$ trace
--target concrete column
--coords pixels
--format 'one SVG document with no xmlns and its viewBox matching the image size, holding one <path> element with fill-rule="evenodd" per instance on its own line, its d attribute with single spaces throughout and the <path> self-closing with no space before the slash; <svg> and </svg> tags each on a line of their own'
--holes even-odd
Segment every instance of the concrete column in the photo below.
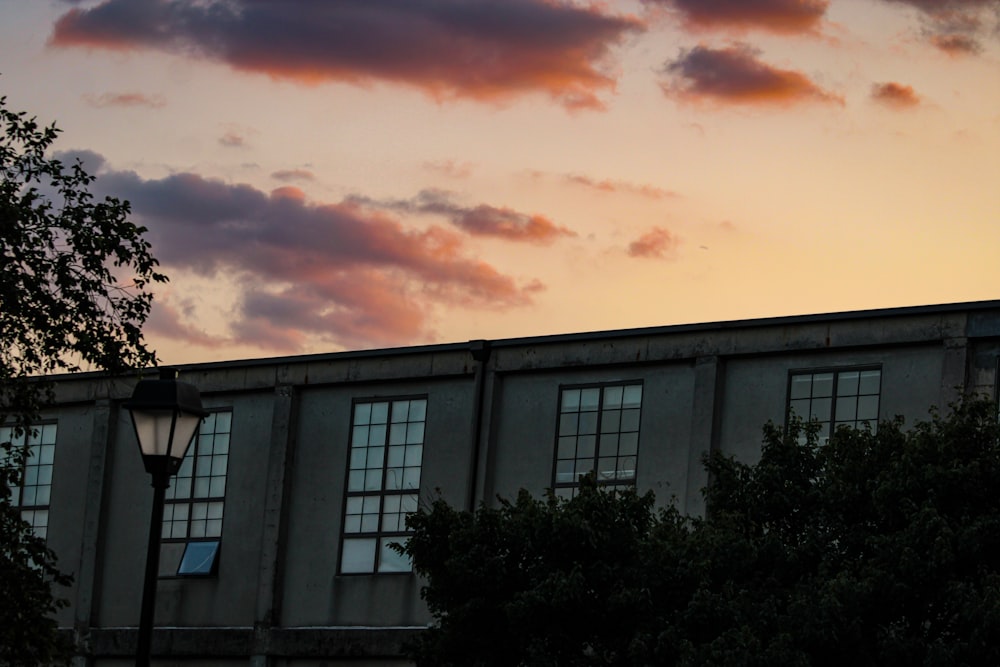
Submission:
<svg viewBox="0 0 1000 667">
<path fill-rule="evenodd" d="M 106 502 L 108 482 L 107 477 L 110 473 L 112 452 L 118 409 L 109 398 L 97 399 L 93 407 L 93 424 L 90 441 L 90 453 L 86 475 L 86 488 L 80 559 L 75 571 L 76 589 L 76 598 L 73 605 L 74 613 L 74 639 L 79 652 L 88 652 L 90 630 L 98 616 L 99 599 L 95 594 L 100 585 L 98 564 L 101 560 L 103 515 Z M 73 658 L 73 667 L 85 667 L 91 661 L 82 655 Z"/>
<path fill-rule="evenodd" d="M 297 392 L 292 385 L 278 385 L 275 390 L 266 485 L 260 563 L 258 571 L 257 596 L 254 625 L 253 654 L 249 663 L 255 667 L 266 667 L 271 628 L 280 624 L 283 579 L 282 574 L 283 564 L 287 543 L 287 525 L 288 497 L 295 451 L 297 404 Z"/>
<path fill-rule="evenodd" d="M 969 389 L 967 372 L 969 360 L 969 339 L 965 337 L 954 337 L 944 339 L 944 354 L 942 366 L 941 389 L 941 403 L 940 408 L 945 409 L 948 404 L 954 401 Z"/>
<path fill-rule="evenodd" d="M 711 451 L 718 449 L 719 428 L 718 423 L 724 376 L 724 361 L 717 356 L 705 356 L 696 358 L 694 370 L 695 375 L 692 408 L 691 436 L 689 452 L 687 478 L 687 487 L 685 491 L 683 512 L 693 515 L 704 515 L 705 505 L 701 490 L 709 482 L 702 463 L 702 456 Z"/>
</svg>

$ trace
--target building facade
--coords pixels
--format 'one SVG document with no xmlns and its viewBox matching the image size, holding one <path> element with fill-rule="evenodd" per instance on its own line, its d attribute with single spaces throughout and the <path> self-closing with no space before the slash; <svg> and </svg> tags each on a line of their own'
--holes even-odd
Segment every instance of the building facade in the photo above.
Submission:
<svg viewBox="0 0 1000 667">
<path fill-rule="evenodd" d="M 420 583 L 388 545 L 405 537 L 405 513 L 436 497 L 469 509 L 524 489 L 572 495 L 579 475 L 594 470 L 601 484 L 653 490 L 660 504 L 675 503 L 687 513 L 702 513 L 703 452 L 718 450 L 750 462 L 759 456 L 763 423 L 784 421 L 789 411 L 819 420 L 824 430 L 904 415 L 910 423 L 967 391 L 996 395 L 1000 334 L 1000 301 L 614 331 L 195 365 L 181 368 L 180 379 L 198 386 L 208 414 L 166 499 L 153 649 L 157 664 L 317 666 L 349 661 L 356 666 L 405 664 L 400 647 L 430 620 L 420 598 Z M 78 642 L 78 665 L 128 664 L 135 646 L 152 494 L 123 402 L 131 395 L 135 381 L 84 374 L 57 378 L 57 403 L 44 414 L 20 498 L 21 507 L 75 578 L 58 621 Z"/>
</svg>

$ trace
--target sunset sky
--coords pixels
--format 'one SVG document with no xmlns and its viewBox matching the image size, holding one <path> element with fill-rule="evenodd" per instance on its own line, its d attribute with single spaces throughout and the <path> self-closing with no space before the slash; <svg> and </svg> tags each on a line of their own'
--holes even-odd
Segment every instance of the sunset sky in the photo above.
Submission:
<svg viewBox="0 0 1000 667">
<path fill-rule="evenodd" d="M 128 199 L 171 281 L 159 289 L 145 335 L 165 363 L 182 363 L 1000 298 L 1000 0 L 662 0 L 590 2 L 539 0 L 0 0 L 0 91 L 10 106 L 63 128 L 56 150 L 80 157 L 97 179 L 94 191 Z"/>
</svg>

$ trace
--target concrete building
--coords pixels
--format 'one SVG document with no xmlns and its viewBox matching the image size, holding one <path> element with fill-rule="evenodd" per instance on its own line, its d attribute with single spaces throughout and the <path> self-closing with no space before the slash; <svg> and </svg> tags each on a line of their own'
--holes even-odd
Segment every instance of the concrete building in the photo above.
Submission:
<svg viewBox="0 0 1000 667">
<path fill-rule="evenodd" d="M 594 468 L 602 483 L 655 491 L 659 503 L 675 502 L 689 514 L 704 511 L 700 491 L 707 481 L 699 459 L 706 450 L 720 450 L 752 462 L 759 454 L 763 423 L 782 422 L 790 408 L 833 426 L 904 415 L 912 422 L 966 390 L 995 394 L 1000 343 L 1000 301 L 639 329 L 192 365 L 181 369 L 181 379 L 197 386 L 211 412 L 171 489 L 166 508 L 153 650 L 161 664 L 319 666 L 349 660 L 356 666 L 401 664 L 400 645 L 428 622 L 416 579 L 386 545 L 404 536 L 404 514 L 437 493 L 456 506 L 471 508 L 524 489 L 572 494 L 577 474 Z M 123 404 L 134 383 L 85 374 L 58 378 L 57 403 L 46 414 L 20 501 L 74 580 L 58 623 L 74 630 L 81 652 L 78 665 L 127 664 L 134 649 L 152 494 Z"/>
</svg>

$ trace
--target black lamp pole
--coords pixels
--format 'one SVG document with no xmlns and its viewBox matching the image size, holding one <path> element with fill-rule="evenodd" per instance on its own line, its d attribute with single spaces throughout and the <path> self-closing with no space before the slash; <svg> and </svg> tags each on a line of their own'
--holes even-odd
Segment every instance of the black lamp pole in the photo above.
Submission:
<svg viewBox="0 0 1000 667">
<path fill-rule="evenodd" d="M 147 548 L 147 555 L 135 663 L 137 667 L 149 667 L 150 661 L 162 525 L 165 495 L 172 475 L 177 472 L 201 421 L 208 413 L 202 409 L 199 391 L 192 385 L 177 381 L 176 369 L 163 368 L 158 380 L 143 380 L 138 383 L 130 400 L 124 406 L 131 414 L 134 428 L 145 468 L 151 476 L 154 493 Z"/>
<path fill-rule="evenodd" d="M 160 542 L 164 507 L 165 491 L 169 487 L 171 474 L 165 465 L 160 471 L 152 472 L 153 504 L 150 522 L 140 619 L 136 653 L 136 667 L 148 667 L 150 663 L 151 644 L 160 554 Z"/>
</svg>

